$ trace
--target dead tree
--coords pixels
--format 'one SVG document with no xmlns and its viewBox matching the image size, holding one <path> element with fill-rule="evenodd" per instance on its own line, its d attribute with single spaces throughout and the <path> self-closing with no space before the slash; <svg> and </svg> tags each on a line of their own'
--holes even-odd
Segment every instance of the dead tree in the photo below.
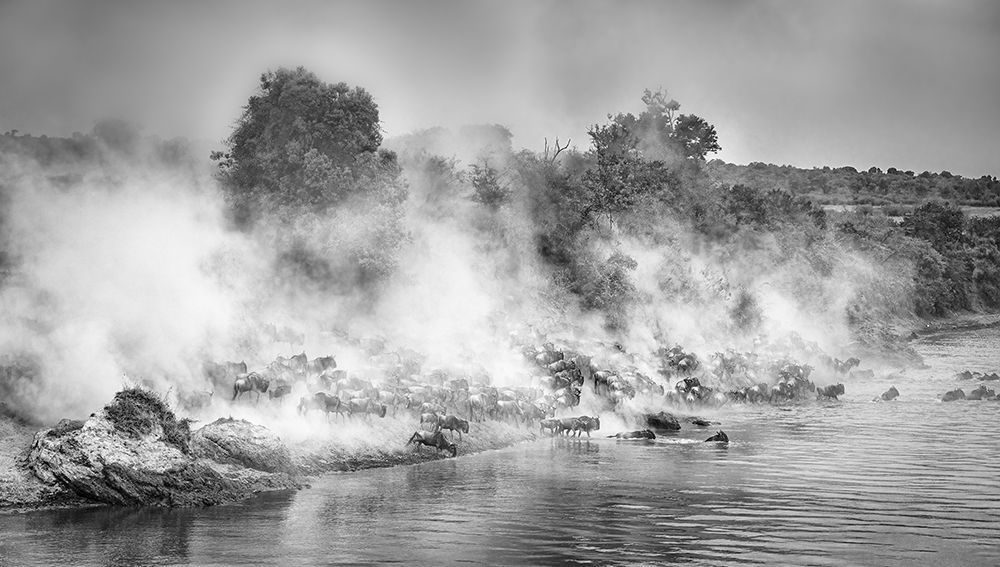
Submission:
<svg viewBox="0 0 1000 567">
<path fill-rule="evenodd" d="M 555 140 L 555 150 L 550 159 L 549 154 L 549 145 L 547 137 L 544 138 L 545 142 L 544 153 L 544 159 L 550 163 L 554 163 L 557 157 L 563 150 L 567 149 L 571 141 L 571 137 L 564 146 L 560 147 L 558 136 Z"/>
</svg>

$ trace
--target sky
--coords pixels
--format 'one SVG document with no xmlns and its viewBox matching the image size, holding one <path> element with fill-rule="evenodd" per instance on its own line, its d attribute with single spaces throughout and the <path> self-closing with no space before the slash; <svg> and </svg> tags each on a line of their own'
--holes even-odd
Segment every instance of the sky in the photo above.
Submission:
<svg viewBox="0 0 1000 567">
<path fill-rule="evenodd" d="M 697 114 L 716 126 L 723 149 L 716 157 L 735 163 L 758 161 L 807 167 L 827 165 L 949 171 L 967 176 L 1000 175 L 1000 3 L 991 0 L 787 1 L 504 1 L 202 2 L 0 0 L 0 130 L 53 135 L 88 132 L 99 118 L 120 117 L 139 123 L 148 135 L 180 136 L 221 146 L 264 71 L 282 66 L 304 66 L 324 80 L 365 87 L 377 101 L 387 137 L 431 127 L 486 123 L 505 124 L 514 134 L 515 147 L 541 150 L 544 137 L 570 139 L 579 150 L 588 149 L 587 127 L 606 121 L 609 113 L 642 111 L 642 90 L 662 88 L 681 103 L 681 112 Z"/>
</svg>

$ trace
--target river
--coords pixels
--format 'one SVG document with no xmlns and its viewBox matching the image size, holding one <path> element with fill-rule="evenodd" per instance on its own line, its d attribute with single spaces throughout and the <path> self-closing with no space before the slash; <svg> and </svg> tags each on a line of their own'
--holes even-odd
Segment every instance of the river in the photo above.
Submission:
<svg viewBox="0 0 1000 567">
<path fill-rule="evenodd" d="M 239 505 L 199 509 L 79 509 L 0 515 L 0 565 L 230 565 L 439 564 L 542 565 L 558 564 L 637 565 L 1000 565 L 1000 444 L 996 435 L 1000 402 L 938 402 L 941 393 L 959 386 L 969 391 L 975 384 L 954 379 L 956 370 L 1000 370 L 1000 328 L 948 332 L 924 337 L 915 343 L 929 367 L 893 378 L 901 398 L 889 404 L 870 400 L 889 387 L 889 381 L 848 382 L 842 401 L 798 406 L 729 408 L 713 415 L 732 440 L 727 446 L 700 442 L 713 432 L 688 428 L 674 436 L 645 441 L 543 439 L 502 450 L 417 465 L 324 476 L 303 491 L 267 495 Z"/>
</svg>

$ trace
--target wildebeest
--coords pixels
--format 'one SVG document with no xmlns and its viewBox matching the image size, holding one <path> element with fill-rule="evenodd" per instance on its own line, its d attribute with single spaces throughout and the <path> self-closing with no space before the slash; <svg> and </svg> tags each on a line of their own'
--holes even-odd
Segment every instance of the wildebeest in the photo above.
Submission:
<svg viewBox="0 0 1000 567">
<path fill-rule="evenodd" d="M 421 413 L 419 422 L 421 426 L 427 425 L 431 425 L 434 431 L 440 430 L 440 424 L 441 418 L 437 413 L 433 412 L 428 412 L 426 413 Z"/>
<path fill-rule="evenodd" d="M 824 398 L 838 399 L 838 395 L 843 395 L 845 392 L 844 385 L 840 382 L 839 384 L 827 386 L 823 388 L 817 388 L 817 399 Z"/>
<path fill-rule="evenodd" d="M 315 376 L 321 375 L 326 371 L 336 369 L 337 365 L 335 358 L 332 356 L 326 356 L 322 357 L 318 357 L 306 363 L 306 370 L 307 374 Z"/>
<path fill-rule="evenodd" d="M 496 406 L 496 400 L 484 393 L 470 395 L 467 400 L 469 414 L 471 419 L 476 420 L 477 412 L 479 417 L 478 421 L 482 421 L 493 412 Z"/>
<path fill-rule="evenodd" d="M 838 373 L 844 374 L 849 372 L 860 364 L 861 361 L 858 358 L 852 357 L 844 361 L 834 358 L 833 361 L 834 370 Z"/>
<path fill-rule="evenodd" d="M 311 409 L 318 409 L 324 411 L 328 420 L 330 414 L 333 413 L 343 416 L 341 400 L 336 396 L 328 394 L 324 392 L 318 392 L 307 398 L 305 397 L 301 398 L 298 407 L 298 413 L 304 415 Z"/>
<path fill-rule="evenodd" d="M 572 431 L 576 424 L 577 417 L 568 417 L 564 418 L 558 418 L 558 429 L 557 433 L 561 434 L 566 433 Z"/>
<path fill-rule="evenodd" d="M 614 435 L 608 436 L 609 438 L 628 439 L 655 439 L 656 437 L 654 433 L 648 429 L 643 430 L 622 432 L 620 432 Z"/>
<path fill-rule="evenodd" d="M 704 441 L 707 442 L 713 442 L 728 443 L 729 439 L 723 430 L 719 430 L 716 434 L 709 438 Z"/>
<path fill-rule="evenodd" d="M 563 359 L 564 357 L 563 353 L 558 351 L 548 351 L 537 354 L 534 358 L 535 362 L 540 366 L 547 366 L 555 362 Z"/>
<path fill-rule="evenodd" d="M 544 419 L 548 413 L 535 403 L 525 403 L 522 408 L 523 411 L 522 416 L 525 423 L 530 426 L 536 421 Z"/>
<path fill-rule="evenodd" d="M 438 420 L 438 426 L 439 430 L 447 429 L 453 432 L 452 436 L 456 430 L 459 435 L 460 441 L 462 438 L 462 433 L 469 433 L 469 423 L 467 420 L 461 419 L 454 415 L 448 415 Z"/>
<path fill-rule="evenodd" d="M 439 450 L 449 451 L 452 457 L 457 456 L 457 445 L 447 440 L 441 431 L 428 431 L 423 430 L 414 432 L 406 445 L 417 444 L 418 451 L 420 445 L 424 445 L 437 448 Z"/>
<path fill-rule="evenodd" d="M 204 377 L 210 381 L 215 390 L 228 388 L 233 381 L 241 375 L 246 374 L 248 370 L 245 362 L 230 362 L 218 363 L 207 361 L 202 364 L 202 370 Z"/>
<path fill-rule="evenodd" d="M 987 388 L 985 384 L 980 384 L 979 387 L 970 392 L 967 397 L 968 400 L 993 400 L 997 398 L 995 391 L 991 389 Z"/>
<path fill-rule="evenodd" d="M 397 411 L 398 406 L 405 402 L 405 399 L 397 392 L 393 390 L 377 390 L 375 393 L 375 397 L 380 403 L 393 408 L 393 416 L 395 416 Z"/>
<path fill-rule="evenodd" d="M 261 373 L 265 377 L 273 381 L 293 382 L 297 377 L 295 373 L 292 369 L 282 362 L 275 360 L 268 364 Z"/>
<path fill-rule="evenodd" d="M 308 357 L 304 351 L 296 355 L 289 357 L 287 365 L 294 371 L 301 376 L 305 374 L 308 362 Z"/>
<path fill-rule="evenodd" d="M 556 419 L 543 419 L 539 421 L 540 427 L 540 433 L 547 430 L 551 436 L 562 431 L 561 423 L 559 419 Z"/>
<path fill-rule="evenodd" d="M 420 405 L 418 409 L 418 413 L 424 414 L 425 413 L 429 413 L 442 414 L 446 412 L 446 408 L 440 404 L 431 402 L 425 402 Z"/>
<path fill-rule="evenodd" d="M 576 418 L 573 427 L 573 435 L 578 437 L 581 431 L 586 432 L 587 436 L 590 437 L 590 431 L 599 430 L 600 428 L 600 417 L 579 416 L 581 417 Z"/>
<path fill-rule="evenodd" d="M 284 381 L 280 380 L 271 388 L 269 388 L 268 393 L 269 399 L 278 399 L 279 401 L 291 392 L 291 385 Z"/>
<path fill-rule="evenodd" d="M 374 414 L 381 418 L 386 416 L 387 409 L 385 405 L 380 404 L 376 401 L 370 398 L 353 398 L 347 401 L 348 415 L 352 416 L 357 413 L 364 414 Z"/>
<path fill-rule="evenodd" d="M 234 383 L 233 388 L 233 401 L 235 401 L 238 397 L 244 393 L 255 391 L 257 392 L 257 400 L 259 403 L 260 395 L 268 391 L 269 381 L 256 372 L 251 372 L 237 378 Z"/>
<path fill-rule="evenodd" d="M 949 402 L 958 400 L 962 400 L 966 399 L 966 394 L 961 388 L 944 393 L 942 400 L 944 402 Z"/>
<path fill-rule="evenodd" d="M 899 396 L 899 391 L 894 387 L 896 386 L 891 386 L 890 389 L 883 393 L 880 397 L 883 401 L 891 401 Z"/>
<path fill-rule="evenodd" d="M 523 417 L 523 412 L 518 401 L 499 400 L 501 401 L 496 402 L 496 410 L 498 419 L 509 421 L 518 422 L 519 418 Z"/>
</svg>

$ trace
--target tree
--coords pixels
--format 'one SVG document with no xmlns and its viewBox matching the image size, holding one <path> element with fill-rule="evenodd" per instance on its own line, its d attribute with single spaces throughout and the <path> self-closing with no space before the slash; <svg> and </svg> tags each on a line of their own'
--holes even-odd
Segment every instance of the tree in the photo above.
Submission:
<svg viewBox="0 0 1000 567">
<path fill-rule="evenodd" d="M 232 135 L 226 141 L 227 151 L 213 152 L 212 158 L 219 162 L 220 175 L 238 211 L 245 214 L 255 209 L 289 206 L 322 209 L 341 202 L 351 193 L 366 189 L 358 183 L 362 177 L 376 175 L 370 168 L 397 169 L 394 154 L 378 149 L 382 141 L 377 106 L 369 93 L 359 87 L 350 88 L 346 83 L 327 84 L 321 81 L 312 73 L 301 67 L 294 69 L 283 68 L 262 74 L 258 90 L 248 101 Z"/>
<path fill-rule="evenodd" d="M 714 127 L 702 118 L 695 115 L 685 115 L 681 114 L 677 119 L 672 138 L 681 148 L 685 157 L 704 160 L 707 154 L 720 151 L 721 147 L 718 143 L 716 131 Z"/>
<path fill-rule="evenodd" d="M 484 159 L 482 165 L 472 164 L 471 183 L 474 191 L 471 200 L 482 204 L 494 212 L 510 200 L 512 192 L 508 183 L 504 181 L 498 171 L 489 165 L 488 160 Z"/>
<path fill-rule="evenodd" d="M 707 155 L 721 150 L 714 127 L 702 118 L 695 115 L 676 114 L 681 105 L 675 100 L 667 98 L 667 94 L 662 89 L 654 92 L 646 89 L 641 100 L 647 106 L 645 111 L 636 116 L 629 113 L 615 115 L 613 121 L 630 132 L 638 141 L 638 148 L 647 157 L 669 162 L 676 158 L 692 158 L 703 162 Z"/>
<path fill-rule="evenodd" d="M 638 150 L 639 141 L 625 125 L 616 120 L 607 125 L 592 127 L 588 133 L 592 140 L 596 164 L 584 174 L 584 182 L 591 194 L 591 200 L 583 214 L 588 217 L 592 214 L 605 214 L 612 223 L 614 216 L 631 211 L 641 199 L 659 190 L 672 179 L 663 161 L 643 159 L 642 152 Z"/>
<path fill-rule="evenodd" d="M 278 269 L 326 289 L 350 289 L 383 280 L 396 269 L 401 248 L 410 237 L 405 226 L 403 205 L 409 194 L 395 153 L 379 148 L 382 141 L 377 104 L 366 90 L 341 83 L 327 84 L 300 67 L 263 73 L 257 91 L 250 97 L 224 151 L 212 152 L 236 222 L 242 226 L 255 225 L 277 247 Z"/>
<path fill-rule="evenodd" d="M 901 225 L 907 235 L 927 240 L 937 251 L 944 253 L 957 247 L 961 247 L 966 241 L 964 234 L 966 221 L 961 209 L 947 203 L 929 202 L 915 209 L 909 214 L 905 215 Z"/>
</svg>

